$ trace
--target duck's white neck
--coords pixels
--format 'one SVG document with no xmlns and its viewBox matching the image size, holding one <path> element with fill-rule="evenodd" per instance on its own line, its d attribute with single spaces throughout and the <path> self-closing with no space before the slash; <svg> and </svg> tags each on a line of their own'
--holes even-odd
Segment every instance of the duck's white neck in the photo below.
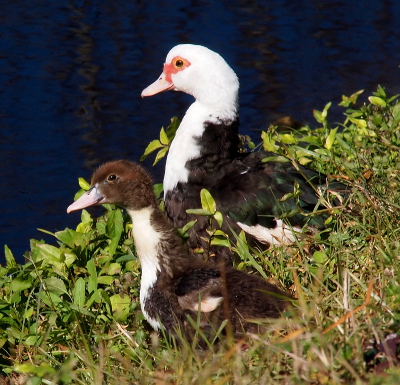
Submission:
<svg viewBox="0 0 400 385">
<path fill-rule="evenodd" d="M 210 104 L 201 103 L 197 100 L 190 106 L 181 122 L 174 139 L 170 147 L 168 156 L 166 162 L 166 166 L 164 178 L 164 197 L 167 192 L 173 189 L 180 182 L 185 184 L 188 180 L 189 171 L 186 167 L 187 161 L 198 158 L 201 153 L 201 146 L 200 139 L 204 132 L 207 123 L 220 124 L 223 122 L 227 124 L 234 121 L 237 117 L 237 99 L 232 99 L 228 102 L 217 105 L 213 108 Z"/>
<path fill-rule="evenodd" d="M 145 317 L 155 330 L 160 330 L 160 325 L 158 321 L 149 317 L 145 309 L 146 302 L 149 291 L 153 286 L 157 279 L 157 275 L 160 270 L 160 262 L 158 258 L 158 254 L 159 246 L 161 241 L 162 233 L 155 230 L 151 223 L 151 216 L 154 210 L 151 206 L 140 210 L 127 210 L 132 219 L 133 229 L 133 236 L 137 253 L 140 260 L 142 273 L 141 275 L 140 298 L 141 308 Z"/>
</svg>

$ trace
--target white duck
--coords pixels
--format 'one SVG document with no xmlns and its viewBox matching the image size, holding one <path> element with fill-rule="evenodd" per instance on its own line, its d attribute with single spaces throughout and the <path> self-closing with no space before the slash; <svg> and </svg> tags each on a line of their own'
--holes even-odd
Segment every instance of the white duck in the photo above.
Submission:
<svg viewBox="0 0 400 385">
<path fill-rule="evenodd" d="M 247 153 L 239 152 L 239 137 L 238 96 L 239 82 L 235 73 L 220 55 L 203 46 L 187 44 L 182 44 L 174 47 L 167 55 L 163 72 L 159 78 L 142 92 L 142 97 L 149 96 L 168 90 L 182 91 L 193 96 L 196 100 L 188 109 L 177 131 L 168 154 L 164 179 L 164 190 L 165 206 L 168 217 L 176 227 L 183 227 L 189 220 L 197 219 L 197 223 L 190 231 L 189 245 L 194 249 L 200 247 L 209 251 L 206 229 L 207 225 L 207 218 L 186 214 L 187 209 L 201 207 L 200 192 L 203 187 L 209 190 L 216 201 L 218 210 L 224 215 L 223 229 L 235 243 L 230 227 L 237 233 L 243 230 L 248 234 L 248 239 L 255 242 L 258 246 L 291 243 L 306 223 L 309 229 L 324 228 L 324 216 L 304 216 L 300 211 L 308 213 L 314 211 L 318 203 L 317 189 L 327 189 L 327 177 L 304 167 L 296 167 L 287 159 L 263 162 L 264 158 L 277 155 L 266 151 Z M 301 192 L 297 202 L 293 199 L 281 200 L 285 195 L 294 191 L 294 182 L 299 184 Z M 346 186 L 338 182 L 332 182 L 328 189 L 345 190 Z M 224 254 L 227 259 L 232 258 L 228 249 L 218 255 Z"/>
</svg>

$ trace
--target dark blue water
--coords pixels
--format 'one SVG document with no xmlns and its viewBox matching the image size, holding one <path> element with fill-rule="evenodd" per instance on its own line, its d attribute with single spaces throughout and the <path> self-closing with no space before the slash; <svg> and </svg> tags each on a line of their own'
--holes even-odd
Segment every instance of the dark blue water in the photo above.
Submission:
<svg viewBox="0 0 400 385">
<path fill-rule="evenodd" d="M 391 94 L 400 93 L 400 4 L 398 0 L 352 2 L 339 0 L 294 2 L 281 0 L 255 1 L 247 0 L 167 2 L 163 0 L 139 1 L 130 0 L 68 1 L 0 1 L 0 264 L 4 259 L 2 248 L 6 243 L 21 263 L 31 237 L 53 241 L 36 229 L 43 228 L 52 232 L 77 225 L 80 214 L 66 215 L 66 209 L 78 189 L 77 180 L 79 176 L 89 177 L 93 169 L 102 162 L 117 158 L 139 159 L 148 142 L 157 137 L 161 126 L 168 124 L 170 117 L 183 115 L 191 99 L 183 94 L 170 92 L 141 100 L 140 91 L 156 79 L 162 70 L 162 65 L 168 50 L 178 43 L 203 44 L 220 53 L 236 71 L 241 81 L 240 91 L 242 131 L 259 139 L 259 134 L 252 131 L 265 127 L 275 119 L 287 115 L 303 122 L 314 124 L 312 109 L 321 109 L 328 101 L 340 102 L 342 93 L 347 95 L 364 88 L 368 97 L 379 83 Z M 152 170 L 158 182 L 162 180 L 163 164 Z M 341 120 L 342 109 L 332 108 L 332 120 Z"/>
</svg>

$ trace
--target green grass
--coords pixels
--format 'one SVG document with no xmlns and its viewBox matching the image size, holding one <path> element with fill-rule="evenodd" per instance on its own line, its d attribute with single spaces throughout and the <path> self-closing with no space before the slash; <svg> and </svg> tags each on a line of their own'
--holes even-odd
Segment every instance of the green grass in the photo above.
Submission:
<svg viewBox="0 0 400 385">
<path fill-rule="evenodd" d="M 100 218 L 94 219 L 85 210 L 76 230 L 68 229 L 54 234 L 54 245 L 31 239 L 31 250 L 25 254 L 27 263 L 21 265 L 16 263 L 11 251 L 5 245 L 6 267 L 0 267 L 0 369 L 11 384 L 14 379 L 24 379 L 30 384 L 258 384 L 362 384 L 379 385 L 400 383 L 396 344 L 391 354 L 378 354 L 367 347 L 370 340 L 383 341 L 387 334 L 398 331 L 400 323 L 400 104 L 397 97 L 388 97 L 382 87 L 363 104 L 356 104 L 359 93 L 343 98 L 344 121 L 334 126 L 329 122 L 329 103 L 323 110 L 314 112 L 318 128 L 303 127 L 297 130 L 278 131 L 272 126 L 263 134 L 260 146 L 346 182 L 353 188 L 345 205 L 332 210 L 326 222 L 328 230 L 288 247 L 272 248 L 262 255 L 248 248 L 240 236 L 235 246 L 241 257 L 238 267 L 260 272 L 298 296 L 297 308 L 271 323 L 267 335 L 257 335 L 244 341 L 225 340 L 201 351 L 186 341 L 177 342 L 153 332 L 141 315 L 139 300 L 140 267 L 130 235 L 131 223 L 121 210 L 108 206 Z M 146 155 L 161 148 L 157 161 L 165 155 L 177 124 L 174 119 L 170 128 L 160 134 L 160 142 L 147 149 Z M 217 216 L 209 197 L 203 209 Z M 87 188 L 86 182 L 80 180 L 81 187 Z M 215 240 L 224 238 L 217 233 Z"/>
</svg>

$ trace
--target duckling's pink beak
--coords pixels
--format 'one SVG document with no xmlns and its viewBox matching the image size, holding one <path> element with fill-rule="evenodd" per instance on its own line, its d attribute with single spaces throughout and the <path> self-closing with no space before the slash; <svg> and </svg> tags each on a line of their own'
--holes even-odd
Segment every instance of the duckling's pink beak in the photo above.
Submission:
<svg viewBox="0 0 400 385">
<path fill-rule="evenodd" d="M 173 82 L 167 80 L 167 76 L 164 71 L 159 78 L 153 83 L 143 90 L 141 94 L 142 97 L 152 96 L 156 94 L 164 91 L 171 90 L 175 89 L 175 86 Z M 170 79 L 170 75 L 168 78 Z"/>
<path fill-rule="evenodd" d="M 67 213 L 88 207 L 101 204 L 106 203 L 106 201 L 105 197 L 99 194 L 97 190 L 97 185 L 96 185 L 89 190 L 67 208 Z"/>
</svg>

